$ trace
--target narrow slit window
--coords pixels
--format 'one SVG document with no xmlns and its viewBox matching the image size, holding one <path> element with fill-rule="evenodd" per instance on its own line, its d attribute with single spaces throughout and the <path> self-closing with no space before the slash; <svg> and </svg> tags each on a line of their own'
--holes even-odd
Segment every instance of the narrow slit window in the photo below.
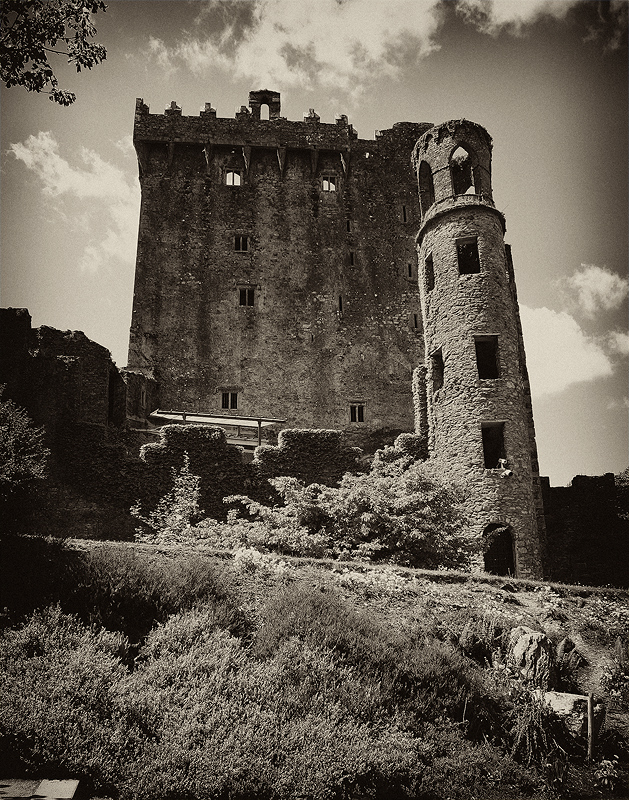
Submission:
<svg viewBox="0 0 629 800">
<path fill-rule="evenodd" d="M 407 210 L 405 205 L 403 205 L 402 208 L 402 218 L 404 223 L 407 223 L 408 219 L 407 218 Z"/>
<path fill-rule="evenodd" d="M 241 186 L 242 180 L 240 171 L 232 170 L 225 170 L 225 184 L 229 186 Z"/>
<path fill-rule="evenodd" d="M 347 232 L 351 232 L 351 221 L 349 220 L 346 221 L 346 226 Z"/>
<path fill-rule="evenodd" d="M 418 315 L 419 314 L 415 313 L 413 315 L 413 327 L 417 330 L 419 326 Z"/>
<path fill-rule="evenodd" d="M 504 439 L 504 422 L 487 422 L 481 424 L 484 463 L 484 467 L 488 469 L 495 469 L 500 466 L 499 461 L 506 458 Z"/>
<path fill-rule="evenodd" d="M 342 314 L 343 312 L 343 301 L 342 296 L 339 296 L 338 301 L 338 310 L 339 314 Z"/>
<path fill-rule="evenodd" d="M 322 190 L 325 192 L 335 192 L 337 189 L 337 177 L 333 175 L 322 175 Z"/>
<path fill-rule="evenodd" d="M 237 252 L 247 252 L 249 249 L 249 237 L 245 235 L 236 235 L 234 238 L 234 250 Z"/>
<path fill-rule="evenodd" d="M 349 256 L 350 265 L 353 266 L 355 263 L 355 255 L 353 251 L 350 251 Z"/>
<path fill-rule="evenodd" d="M 480 379 L 496 379 L 500 377 L 499 361 L 498 356 L 498 337 L 494 335 L 490 336 L 475 336 L 475 346 L 478 375 Z"/>
<path fill-rule="evenodd" d="M 480 273 L 480 263 L 477 237 L 468 237 L 456 241 L 458 265 L 460 274 L 475 274 Z"/>
<path fill-rule="evenodd" d="M 239 302 L 240 306 L 247 306 L 252 307 L 255 303 L 255 288 L 240 288 L 239 293 Z"/>
<path fill-rule="evenodd" d="M 434 272 L 434 268 L 433 257 L 431 253 L 426 257 L 424 265 L 425 281 L 426 291 L 431 292 L 434 288 L 435 283 Z"/>
<path fill-rule="evenodd" d="M 413 276 L 413 267 L 411 263 L 410 262 L 407 266 L 408 274 L 408 278 L 412 278 Z"/>
<path fill-rule="evenodd" d="M 363 423 L 365 418 L 364 414 L 365 408 L 363 404 L 350 404 L 350 421 L 353 422 Z"/>
<path fill-rule="evenodd" d="M 439 390 L 444 385 L 444 362 L 441 348 L 431 355 L 431 368 L 433 392 Z"/>
</svg>

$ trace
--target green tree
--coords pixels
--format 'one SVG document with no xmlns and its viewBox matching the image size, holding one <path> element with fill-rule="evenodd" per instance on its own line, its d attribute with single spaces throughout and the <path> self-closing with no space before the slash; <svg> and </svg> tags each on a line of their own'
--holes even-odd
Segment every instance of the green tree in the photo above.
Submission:
<svg viewBox="0 0 629 800">
<path fill-rule="evenodd" d="M 65 106 L 72 104 L 76 98 L 74 93 L 60 89 L 53 69 L 49 62 L 49 55 L 66 56 L 68 63 L 74 64 L 78 73 L 84 68 L 89 69 L 106 59 L 106 49 L 102 45 L 89 41 L 97 33 L 90 15 L 108 8 L 102 0 L 0 0 L 0 68 L 2 80 L 7 87 L 22 86 L 29 91 L 48 93 L 51 100 Z"/>
</svg>

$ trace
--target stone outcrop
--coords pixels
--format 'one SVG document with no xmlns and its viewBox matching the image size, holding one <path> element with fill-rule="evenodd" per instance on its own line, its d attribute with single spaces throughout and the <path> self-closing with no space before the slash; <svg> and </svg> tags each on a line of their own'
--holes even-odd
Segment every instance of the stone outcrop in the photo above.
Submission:
<svg viewBox="0 0 629 800">
<path fill-rule="evenodd" d="M 557 686 L 557 678 L 554 657 L 554 649 L 552 641 L 543 633 L 524 626 L 518 626 L 512 630 L 509 639 L 507 659 L 507 665 L 520 677 L 526 682 L 541 688 L 552 688 Z"/>
</svg>

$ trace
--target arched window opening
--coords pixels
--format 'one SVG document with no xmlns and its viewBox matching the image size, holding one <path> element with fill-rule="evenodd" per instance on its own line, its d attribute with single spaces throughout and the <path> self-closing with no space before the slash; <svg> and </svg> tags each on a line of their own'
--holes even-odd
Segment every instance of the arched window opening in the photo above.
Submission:
<svg viewBox="0 0 629 800">
<path fill-rule="evenodd" d="M 270 118 L 269 104 L 262 104 L 260 107 L 260 120 L 269 120 Z"/>
<path fill-rule="evenodd" d="M 422 215 L 426 213 L 433 204 L 435 199 L 433 178 L 431 169 L 427 162 L 422 161 L 419 170 L 419 182 L 420 204 Z"/>
<path fill-rule="evenodd" d="M 452 180 L 453 194 L 455 195 L 472 194 L 476 193 L 470 153 L 462 146 L 458 146 L 451 155 L 450 164 Z"/>
<path fill-rule="evenodd" d="M 500 523 L 491 523 L 483 530 L 484 558 L 484 568 L 487 573 L 506 576 L 515 575 L 515 564 L 513 535 L 510 526 Z"/>
</svg>

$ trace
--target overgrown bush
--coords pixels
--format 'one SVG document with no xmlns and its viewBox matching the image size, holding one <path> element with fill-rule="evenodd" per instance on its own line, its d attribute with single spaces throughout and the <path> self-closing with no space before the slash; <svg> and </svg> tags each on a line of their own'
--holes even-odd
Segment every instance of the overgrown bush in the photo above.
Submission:
<svg viewBox="0 0 629 800">
<path fill-rule="evenodd" d="M 44 429 L 35 427 L 25 410 L 19 407 L 12 400 L 2 400 L 4 385 L 0 387 L 0 533 L 20 530 L 20 524 L 26 505 L 36 486 L 47 476 L 47 462 L 50 452 L 44 443 Z"/>
<path fill-rule="evenodd" d="M 536 777 L 485 745 L 477 746 L 464 737 L 465 725 L 438 718 L 409 726 L 410 713 L 390 708 L 390 696 L 371 679 L 377 674 L 386 685 L 386 663 L 394 663 L 392 643 L 367 642 L 366 629 L 346 637 L 344 650 L 295 636 L 284 636 L 264 659 L 224 630 L 211 605 L 175 615 L 150 633 L 131 669 L 124 664 L 128 641 L 122 636 L 87 627 L 56 609 L 34 616 L 22 629 L 6 631 L 0 641 L 0 742 L 4 756 L 0 768 L 42 770 L 52 776 L 74 775 L 125 800 L 149 797 L 158 800 L 186 797 L 190 800 L 281 798 L 303 796 L 325 800 L 336 797 L 425 798 L 451 797 L 517 798 L 535 784 Z M 431 702 L 426 691 L 413 697 L 422 717 L 431 715 L 420 706 Z M 374 654 L 367 664 L 352 663 L 356 656 Z M 407 658 L 402 656 L 398 676 L 408 673 Z M 425 690 L 437 674 L 424 670 Z M 346 614 L 346 627 L 353 628 L 357 620 Z M 451 670 L 441 681 L 443 693 Z M 329 633 L 311 638 L 325 640 Z"/>
<path fill-rule="evenodd" d="M 235 635 L 248 635 L 250 623 L 241 607 L 241 599 L 232 579 L 222 565 L 199 556 L 187 557 L 181 554 L 171 558 L 157 558 L 124 544 L 103 544 L 86 552 L 73 549 L 61 540 L 14 536 L 5 538 L 2 543 L 3 575 L 1 601 L 5 625 L 16 624 L 20 619 L 38 609 L 42 610 L 51 604 L 58 604 L 66 612 L 75 614 L 86 623 L 100 625 L 110 630 L 123 632 L 134 643 L 140 642 L 157 623 L 163 622 L 172 614 L 189 609 L 198 604 L 211 602 L 226 628 Z"/>
<path fill-rule="evenodd" d="M 143 542 L 155 544 L 164 544 L 171 543 L 180 544 L 187 538 L 196 538 L 192 533 L 192 525 L 199 521 L 203 513 L 199 507 L 200 485 L 200 478 L 190 472 L 190 463 L 188 453 L 184 451 L 182 467 L 178 470 L 172 469 L 173 489 L 160 499 L 155 509 L 146 515 L 142 513 L 139 502 L 130 508 L 130 513 L 144 524 L 137 529 L 136 539 Z"/>
<path fill-rule="evenodd" d="M 305 486 L 294 478 L 274 478 L 271 483 L 284 501 L 284 506 L 270 508 L 245 496 L 231 496 L 225 502 L 240 503 L 247 511 L 248 519 L 243 521 L 232 514 L 226 526 L 201 525 L 201 531 L 242 544 L 263 546 L 284 553 L 360 558 L 426 568 L 467 568 L 478 551 L 478 544 L 471 535 L 462 508 L 462 500 L 455 491 L 441 484 L 428 466 L 399 455 L 397 451 L 394 458 L 384 453 L 374 461 L 370 473 L 357 475 L 346 474 L 337 488 L 314 484 Z"/>
<path fill-rule="evenodd" d="M 128 642 L 124 636 L 102 630 L 91 630 L 73 618 L 63 615 L 58 607 L 35 614 L 21 629 L 5 631 L 0 639 L 0 768 L 7 774 L 26 769 L 33 774 L 96 774 L 104 784 L 116 774 L 115 763 L 121 759 L 126 745 L 112 737 L 109 727 L 115 714 L 117 685 L 125 671 L 121 661 L 126 655 Z"/>
<path fill-rule="evenodd" d="M 141 642 L 155 625 L 166 620 L 173 614 L 190 609 L 196 605 L 211 602 L 226 628 L 236 635 L 245 635 L 249 627 L 236 590 L 226 573 L 219 565 L 199 556 L 193 557 L 180 556 L 166 559 L 152 559 L 145 553 L 138 553 L 127 545 L 103 545 L 88 554 L 71 595 L 65 600 L 64 607 L 79 615 L 88 622 L 124 632 L 132 642 Z"/>
</svg>

